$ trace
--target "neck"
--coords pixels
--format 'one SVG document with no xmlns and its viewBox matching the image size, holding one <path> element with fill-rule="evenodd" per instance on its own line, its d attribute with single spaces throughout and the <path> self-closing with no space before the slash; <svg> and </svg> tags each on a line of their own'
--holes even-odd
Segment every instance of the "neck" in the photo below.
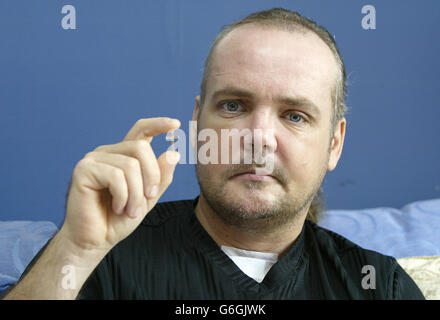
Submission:
<svg viewBox="0 0 440 320">
<path fill-rule="evenodd" d="M 266 252 L 277 253 L 280 259 L 291 247 L 301 232 L 308 208 L 306 208 L 305 213 L 298 214 L 296 220 L 284 226 L 280 229 L 265 233 L 252 232 L 248 232 L 231 225 L 227 225 L 219 218 L 215 212 L 209 205 L 201 193 L 195 209 L 196 216 L 203 227 L 216 243 L 219 247 L 223 245 L 251 251 Z"/>
</svg>

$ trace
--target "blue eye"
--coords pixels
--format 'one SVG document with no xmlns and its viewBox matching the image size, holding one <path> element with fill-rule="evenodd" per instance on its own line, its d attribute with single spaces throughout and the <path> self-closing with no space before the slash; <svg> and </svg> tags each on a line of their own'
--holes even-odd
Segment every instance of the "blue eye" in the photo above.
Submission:
<svg viewBox="0 0 440 320">
<path fill-rule="evenodd" d="M 304 121 L 304 117 L 297 113 L 289 113 L 289 121 L 296 123 L 298 123 L 302 121 Z"/>
<path fill-rule="evenodd" d="M 226 102 L 221 105 L 226 111 L 231 112 L 236 112 L 241 107 L 239 103 L 235 101 L 229 101 L 227 102 Z"/>
</svg>

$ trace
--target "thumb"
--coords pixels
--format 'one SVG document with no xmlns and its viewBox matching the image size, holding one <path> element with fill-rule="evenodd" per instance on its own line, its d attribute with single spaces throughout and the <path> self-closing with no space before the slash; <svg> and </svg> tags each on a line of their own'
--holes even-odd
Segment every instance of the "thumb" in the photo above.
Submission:
<svg viewBox="0 0 440 320">
<path fill-rule="evenodd" d="M 161 175 L 161 180 L 159 188 L 159 196 L 162 195 L 172 182 L 174 173 L 176 166 L 180 159 L 180 153 L 175 151 L 167 151 L 162 153 L 158 160 L 158 165 L 160 169 Z"/>
</svg>

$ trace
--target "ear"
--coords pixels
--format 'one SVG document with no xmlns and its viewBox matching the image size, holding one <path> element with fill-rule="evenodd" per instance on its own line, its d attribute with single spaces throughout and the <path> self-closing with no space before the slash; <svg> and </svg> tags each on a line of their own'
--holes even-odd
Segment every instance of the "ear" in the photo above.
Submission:
<svg viewBox="0 0 440 320">
<path fill-rule="evenodd" d="M 329 171 L 333 171 L 336 167 L 341 155 L 343 147 L 346 129 L 346 119 L 342 118 L 338 123 L 335 128 L 334 134 L 332 139 L 332 143 L 329 156 L 328 166 L 327 170 Z"/>
<path fill-rule="evenodd" d="M 192 119 L 193 121 L 197 121 L 197 115 L 199 111 L 200 105 L 200 96 L 196 96 L 195 101 L 196 102 L 195 107 L 193 111 L 193 115 Z"/>
<path fill-rule="evenodd" d="M 196 147 L 197 128 L 197 119 L 198 113 L 200 109 L 200 96 L 198 96 L 195 98 L 195 102 L 196 102 L 194 110 L 193 109 L 192 123 L 196 125 L 191 125 L 190 128 L 190 142 L 193 149 L 194 151 Z"/>
</svg>

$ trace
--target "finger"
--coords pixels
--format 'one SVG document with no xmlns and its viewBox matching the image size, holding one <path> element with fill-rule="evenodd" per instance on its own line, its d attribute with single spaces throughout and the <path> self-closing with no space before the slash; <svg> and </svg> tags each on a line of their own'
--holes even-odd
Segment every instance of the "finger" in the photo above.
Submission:
<svg viewBox="0 0 440 320">
<path fill-rule="evenodd" d="M 162 195 L 172 182 L 176 166 L 180 159 L 180 154 L 175 151 L 167 151 L 162 153 L 158 160 L 158 164 L 160 169 L 161 175 L 161 180 L 159 188 L 159 192 L 156 198 L 157 199 Z"/>
<path fill-rule="evenodd" d="M 122 213 L 125 206 L 128 200 L 128 189 L 124 172 L 119 168 L 102 163 L 97 162 L 91 159 L 85 158 L 79 161 L 75 169 L 76 173 L 75 174 L 78 185 L 83 188 L 85 187 L 94 190 L 108 189 L 112 197 L 112 209 L 114 213 Z"/>
<path fill-rule="evenodd" d="M 95 152 L 88 157 L 99 163 L 102 163 L 116 167 L 122 170 L 124 173 L 128 190 L 128 201 L 125 208 L 125 212 L 131 217 L 135 217 L 143 213 L 144 207 L 144 192 L 141 169 L 138 159 L 121 154 L 99 152 Z"/>
<path fill-rule="evenodd" d="M 155 118 L 139 119 L 126 135 L 123 141 L 132 140 L 136 140 L 143 139 L 151 142 L 152 137 L 162 133 L 166 133 L 171 130 L 177 130 L 180 126 L 180 122 L 178 119 L 174 119 L 166 117 L 158 117 L 160 118 Z"/>
<path fill-rule="evenodd" d="M 156 196 L 161 179 L 161 175 L 155 154 L 150 144 L 144 140 L 136 140 L 132 141 L 126 141 L 112 145 L 99 146 L 95 151 L 100 152 L 119 154 L 123 154 L 135 158 L 139 161 L 141 170 L 141 175 L 143 183 L 143 190 L 145 197 L 152 198 Z"/>
</svg>

